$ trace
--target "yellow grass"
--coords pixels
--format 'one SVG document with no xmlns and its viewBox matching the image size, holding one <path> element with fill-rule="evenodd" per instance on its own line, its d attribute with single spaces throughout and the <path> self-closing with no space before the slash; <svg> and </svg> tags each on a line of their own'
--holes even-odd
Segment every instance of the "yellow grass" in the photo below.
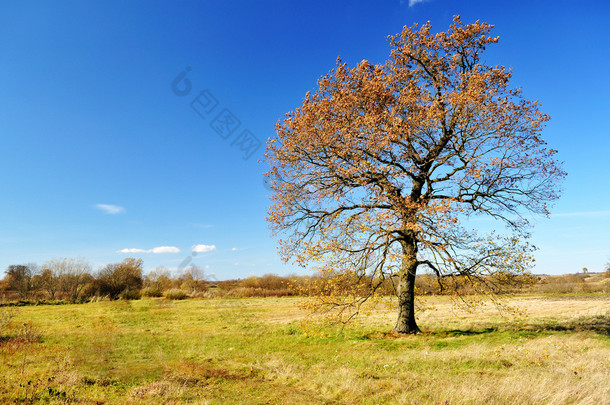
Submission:
<svg viewBox="0 0 610 405">
<path fill-rule="evenodd" d="M 610 398 L 610 302 L 608 295 L 584 296 L 536 296 L 511 298 L 509 304 L 525 310 L 524 317 L 504 317 L 491 305 L 485 305 L 468 314 L 445 297 L 425 298 L 421 305 L 434 308 L 420 313 L 419 322 L 424 334 L 404 337 L 391 333 L 395 313 L 380 306 L 343 330 L 315 323 L 295 306 L 298 298 L 221 299 L 168 301 L 163 298 L 75 305 L 22 307 L 4 336 L 0 348 L 0 403 L 165 404 L 170 403 L 221 404 L 480 404 L 609 404 Z"/>
</svg>

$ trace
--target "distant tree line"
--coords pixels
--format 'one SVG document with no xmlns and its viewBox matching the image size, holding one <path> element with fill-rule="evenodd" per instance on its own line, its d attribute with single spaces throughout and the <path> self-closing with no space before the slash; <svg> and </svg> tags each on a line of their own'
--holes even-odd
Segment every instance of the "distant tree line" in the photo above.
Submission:
<svg viewBox="0 0 610 405">
<path fill-rule="evenodd" d="M 227 297 L 267 297 L 354 294 L 376 285 L 378 296 L 393 295 L 395 287 L 391 279 L 379 280 L 368 277 L 345 274 L 333 279 L 319 275 L 305 276 L 291 275 L 282 277 L 274 274 L 222 281 L 207 281 L 204 271 L 196 266 L 189 267 L 179 274 L 172 274 L 167 268 L 159 267 L 143 276 L 143 263 L 142 259 L 128 258 L 119 263 L 108 264 L 95 271 L 84 258 L 56 258 L 39 265 L 32 263 L 7 266 L 5 277 L 0 281 L 0 298 L 4 301 L 38 302 L 43 301 L 85 302 L 97 299 L 138 299 L 142 297 L 163 297 L 171 299 Z M 585 292 L 610 292 L 610 263 L 604 273 L 581 273 L 558 276 L 538 276 L 526 274 L 497 273 L 491 281 L 499 293 L 521 293 L 525 292 L 556 293 Z M 474 292 L 472 284 L 458 276 L 441 286 L 433 275 L 423 274 L 416 278 L 416 287 L 420 295 L 458 294 L 467 295 Z"/>
<path fill-rule="evenodd" d="M 88 262 L 81 258 L 63 258 L 59 259 L 52 259 L 39 266 L 34 263 L 8 266 L 5 276 L 0 285 L 0 289 L 4 294 L 9 293 L 21 300 L 41 299 L 52 300 L 63 300 L 74 302 L 96 296 L 114 299 L 129 295 L 137 296 L 143 286 L 143 263 L 141 259 L 127 258 L 121 262 L 107 265 L 94 272 Z"/>
</svg>

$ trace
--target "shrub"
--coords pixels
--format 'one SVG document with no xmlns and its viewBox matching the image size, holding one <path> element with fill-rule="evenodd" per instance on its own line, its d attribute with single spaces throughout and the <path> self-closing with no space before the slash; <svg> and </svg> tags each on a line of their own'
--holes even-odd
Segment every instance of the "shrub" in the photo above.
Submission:
<svg viewBox="0 0 610 405">
<path fill-rule="evenodd" d="M 152 287 L 147 287 L 142 290 L 142 295 L 146 297 L 161 297 L 163 296 L 163 292 L 160 289 Z"/>
<path fill-rule="evenodd" d="M 107 295 L 112 299 L 116 299 L 120 297 L 122 293 L 129 290 L 134 291 L 138 291 L 143 287 L 142 268 L 142 259 L 126 258 L 123 262 L 116 264 L 111 264 L 106 266 L 100 271 L 98 279 L 96 280 L 97 294 L 102 296 Z"/>
<path fill-rule="evenodd" d="M 166 291 L 164 294 L 165 298 L 172 300 L 180 300 L 185 299 L 189 296 L 188 295 L 185 291 L 178 289 L 173 289 Z"/>
<path fill-rule="evenodd" d="M 243 298 L 248 297 L 277 297 L 290 296 L 295 294 L 291 289 L 285 288 L 281 290 L 274 290 L 262 288 L 248 287 L 237 287 L 227 292 L 227 296 L 232 297 L 239 297 Z"/>
<path fill-rule="evenodd" d="M 18 337 L 19 338 L 28 343 L 37 343 L 41 342 L 43 337 L 44 333 L 37 328 L 33 323 L 28 321 L 29 322 L 23 323 L 22 327 L 19 332 Z"/>
<path fill-rule="evenodd" d="M 126 300 L 137 300 L 141 299 L 142 293 L 138 290 L 125 290 L 120 294 L 120 298 Z"/>
<path fill-rule="evenodd" d="M 0 339 L 6 335 L 13 318 L 16 316 L 16 312 L 14 308 L 4 306 L 0 308 Z"/>
<path fill-rule="evenodd" d="M 170 274 L 168 270 L 161 266 L 156 268 L 148 274 L 146 276 L 144 280 L 144 287 L 152 291 L 156 291 L 160 292 L 160 295 L 150 295 L 153 296 L 162 296 L 163 291 L 170 289 L 172 286 L 172 281 Z"/>
</svg>

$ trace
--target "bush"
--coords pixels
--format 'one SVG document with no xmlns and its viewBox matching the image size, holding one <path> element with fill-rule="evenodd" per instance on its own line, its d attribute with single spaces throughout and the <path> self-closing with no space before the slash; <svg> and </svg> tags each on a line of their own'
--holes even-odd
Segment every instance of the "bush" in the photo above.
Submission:
<svg viewBox="0 0 610 405">
<path fill-rule="evenodd" d="M 15 309 L 10 307 L 0 307 L 0 338 L 4 337 L 7 333 L 13 319 L 16 315 Z"/>
<path fill-rule="evenodd" d="M 188 294 L 182 290 L 178 289 L 173 289 L 166 291 L 164 294 L 165 298 L 172 300 L 182 300 L 187 298 Z"/>
<path fill-rule="evenodd" d="M 237 287 L 227 292 L 226 296 L 233 297 L 239 297 L 243 298 L 248 297 L 277 297 L 290 296 L 295 294 L 291 289 L 286 288 L 279 290 L 275 290 L 262 288 L 246 287 Z"/>
<path fill-rule="evenodd" d="M 141 299 L 142 293 L 138 290 L 125 290 L 120 294 L 120 298 L 126 300 L 137 300 Z"/>
<path fill-rule="evenodd" d="M 168 270 L 161 266 L 156 268 L 148 274 L 146 276 L 144 280 L 144 285 L 145 289 L 150 289 L 152 296 L 162 296 L 164 291 L 172 288 L 172 281 L 171 276 Z M 159 291 L 159 295 L 153 295 L 158 293 Z"/>
<path fill-rule="evenodd" d="M 116 264 L 111 264 L 106 266 L 100 271 L 99 276 L 96 282 L 97 295 L 108 296 L 112 299 L 116 299 L 120 297 L 123 292 L 130 291 L 138 291 L 143 287 L 142 268 L 142 259 L 126 258 L 123 262 Z"/>
<path fill-rule="evenodd" d="M 163 292 L 160 289 L 152 287 L 147 287 L 149 288 L 144 288 L 142 291 L 142 295 L 146 297 L 161 297 L 163 296 Z"/>
</svg>

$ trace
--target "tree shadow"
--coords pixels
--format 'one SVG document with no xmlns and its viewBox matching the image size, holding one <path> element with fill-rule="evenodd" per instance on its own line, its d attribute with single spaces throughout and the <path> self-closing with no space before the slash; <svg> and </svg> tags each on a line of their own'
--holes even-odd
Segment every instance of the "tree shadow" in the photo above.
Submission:
<svg viewBox="0 0 610 405">
<path fill-rule="evenodd" d="M 592 332 L 606 336 L 610 336 L 610 314 L 604 314 L 595 316 L 582 317 L 571 320 L 564 321 L 552 320 L 539 320 L 524 324 L 512 324 L 489 326 L 480 328 L 466 329 L 441 330 L 428 333 L 437 337 L 447 337 L 476 336 L 497 333 L 535 334 L 545 332 Z"/>
<path fill-rule="evenodd" d="M 449 330 L 445 330 L 433 333 L 436 337 L 453 337 L 468 336 L 472 336 L 483 335 L 492 333 L 500 331 L 498 327 L 487 327 L 480 329 L 467 329 L 463 330 L 457 329 Z"/>
<path fill-rule="evenodd" d="M 601 315 L 586 317 L 582 317 L 566 322 L 555 322 L 551 321 L 540 324 L 534 324 L 529 327 L 538 328 L 544 331 L 584 332 L 593 332 L 610 337 L 610 314 L 605 314 Z"/>
</svg>

